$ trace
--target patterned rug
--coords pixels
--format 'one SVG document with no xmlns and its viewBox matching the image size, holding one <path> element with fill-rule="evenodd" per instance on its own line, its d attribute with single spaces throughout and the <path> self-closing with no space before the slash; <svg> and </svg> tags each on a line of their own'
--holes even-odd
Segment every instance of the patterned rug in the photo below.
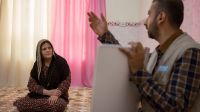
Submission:
<svg viewBox="0 0 200 112">
<path fill-rule="evenodd" d="M 69 101 L 68 107 L 65 112 L 90 112 L 91 98 L 92 90 L 93 89 L 84 87 L 85 88 L 70 88 L 69 91 Z M 16 108 L 16 107 L 13 106 L 13 102 L 20 97 L 24 97 L 28 92 L 28 90 L 24 88 L 0 88 L 0 112 L 18 112 Z"/>
</svg>

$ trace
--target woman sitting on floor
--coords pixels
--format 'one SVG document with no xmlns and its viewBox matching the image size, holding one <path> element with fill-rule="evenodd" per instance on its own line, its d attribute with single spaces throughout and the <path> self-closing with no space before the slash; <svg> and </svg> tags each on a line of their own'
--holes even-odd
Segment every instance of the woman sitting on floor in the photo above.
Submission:
<svg viewBox="0 0 200 112">
<path fill-rule="evenodd" d="M 20 112 L 63 112 L 67 106 L 68 102 L 69 102 L 68 97 L 68 91 L 70 84 L 71 81 L 70 76 L 70 69 L 66 60 L 60 56 L 55 53 L 52 45 L 49 40 L 43 39 L 38 42 L 37 46 L 36 55 L 36 60 L 31 71 L 30 78 L 27 86 L 29 90 L 30 91 L 26 97 L 22 98 L 19 99 L 14 102 L 14 106 L 16 106 Z"/>
</svg>

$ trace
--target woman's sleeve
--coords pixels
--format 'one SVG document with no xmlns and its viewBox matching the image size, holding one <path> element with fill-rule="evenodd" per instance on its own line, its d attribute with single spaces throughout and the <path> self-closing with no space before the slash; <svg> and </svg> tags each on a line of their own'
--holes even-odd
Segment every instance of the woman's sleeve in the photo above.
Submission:
<svg viewBox="0 0 200 112">
<path fill-rule="evenodd" d="M 29 79 L 28 84 L 27 86 L 29 91 L 32 92 L 40 94 L 43 94 L 43 90 L 44 88 L 38 84 L 36 80 L 35 80 L 37 77 L 37 68 L 36 70 L 37 67 L 36 62 L 35 62 L 31 71 L 31 75 Z"/>
<path fill-rule="evenodd" d="M 63 80 L 59 85 L 57 89 L 61 91 L 63 95 L 64 94 L 68 91 L 68 90 L 70 86 L 71 80 L 70 74 L 67 78 L 68 79 Z"/>
<path fill-rule="evenodd" d="M 29 79 L 29 81 L 27 86 L 30 92 L 38 93 L 39 94 L 43 94 L 43 90 L 44 88 L 42 86 L 38 85 L 38 84 L 35 80 L 35 78 L 34 80 L 31 76 Z"/>
<path fill-rule="evenodd" d="M 62 67 L 61 72 L 62 70 L 61 74 L 62 78 L 61 76 L 62 80 L 62 81 L 59 85 L 57 89 L 58 89 L 63 93 L 61 94 L 65 94 L 68 90 L 70 86 L 71 82 L 71 75 L 70 77 L 71 74 L 70 69 L 66 60 L 65 59 L 62 63 L 62 65 L 61 69 Z"/>
</svg>

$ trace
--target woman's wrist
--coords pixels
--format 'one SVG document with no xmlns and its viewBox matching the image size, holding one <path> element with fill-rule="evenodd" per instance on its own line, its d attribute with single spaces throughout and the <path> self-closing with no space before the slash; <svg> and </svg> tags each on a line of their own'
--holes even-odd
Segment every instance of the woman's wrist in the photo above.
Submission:
<svg viewBox="0 0 200 112">
<path fill-rule="evenodd" d="M 43 89 L 43 95 L 46 95 L 50 96 L 49 91 L 45 89 Z"/>
</svg>

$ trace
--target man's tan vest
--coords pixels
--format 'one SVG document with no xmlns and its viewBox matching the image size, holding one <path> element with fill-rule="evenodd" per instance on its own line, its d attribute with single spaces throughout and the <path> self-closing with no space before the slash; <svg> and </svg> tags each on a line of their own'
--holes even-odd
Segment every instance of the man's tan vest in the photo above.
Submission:
<svg viewBox="0 0 200 112">
<path fill-rule="evenodd" d="M 161 58 L 159 63 L 158 66 L 159 66 L 158 68 L 162 66 L 167 67 L 167 71 L 162 72 L 157 69 L 153 75 L 153 79 L 157 82 L 158 82 L 159 85 L 165 89 L 167 89 L 168 84 L 172 70 L 173 64 L 174 66 L 175 61 L 179 60 L 185 51 L 190 48 L 199 48 L 200 50 L 200 44 L 196 43 L 190 36 L 185 33 L 184 33 L 181 35 L 175 40 L 172 43 L 166 51 Z M 151 74 L 156 64 L 157 58 L 157 54 L 156 49 L 152 54 L 146 66 L 148 72 Z M 143 98 L 142 101 L 142 108 L 144 111 L 145 112 L 155 112 L 155 111 Z M 200 112 L 200 100 L 200 96 L 198 95 L 194 105 L 191 110 L 193 112 Z M 183 100 L 180 100 L 180 102 L 183 102 Z M 198 109 L 199 111 L 197 111 Z"/>
</svg>

